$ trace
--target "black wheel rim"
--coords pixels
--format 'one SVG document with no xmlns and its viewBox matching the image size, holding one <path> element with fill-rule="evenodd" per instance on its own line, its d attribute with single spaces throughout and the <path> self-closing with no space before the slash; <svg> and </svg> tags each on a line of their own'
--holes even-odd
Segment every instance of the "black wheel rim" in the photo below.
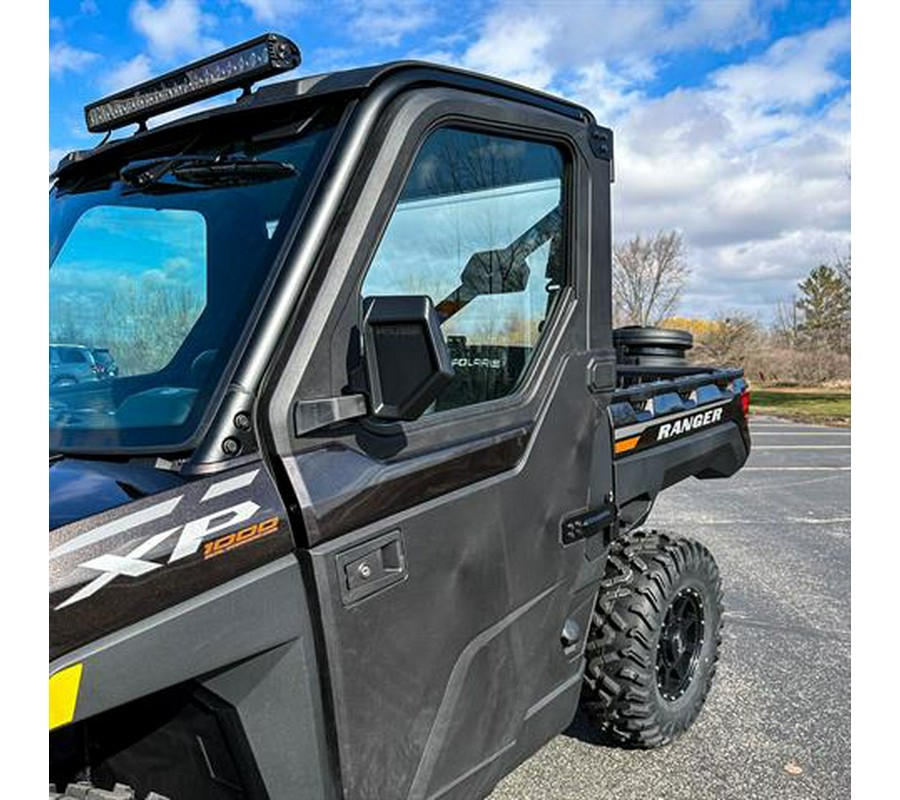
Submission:
<svg viewBox="0 0 900 800">
<path fill-rule="evenodd" d="M 665 617 L 657 648 L 657 681 L 660 694 L 666 701 L 675 701 L 684 695 L 690 685 L 699 662 L 704 640 L 704 618 L 702 597 L 695 589 L 685 588 L 680 591 L 671 602 Z"/>
</svg>

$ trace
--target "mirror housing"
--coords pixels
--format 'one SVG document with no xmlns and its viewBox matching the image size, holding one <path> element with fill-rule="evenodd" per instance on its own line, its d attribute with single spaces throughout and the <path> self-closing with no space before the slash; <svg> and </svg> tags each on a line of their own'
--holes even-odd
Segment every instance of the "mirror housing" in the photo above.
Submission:
<svg viewBox="0 0 900 800">
<path fill-rule="evenodd" d="M 371 416 L 385 420 L 416 420 L 453 379 L 454 373 L 448 348 L 440 328 L 440 321 L 430 298 L 426 296 L 377 296 L 364 299 L 362 328 L 365 367 Z"/>
</svg>

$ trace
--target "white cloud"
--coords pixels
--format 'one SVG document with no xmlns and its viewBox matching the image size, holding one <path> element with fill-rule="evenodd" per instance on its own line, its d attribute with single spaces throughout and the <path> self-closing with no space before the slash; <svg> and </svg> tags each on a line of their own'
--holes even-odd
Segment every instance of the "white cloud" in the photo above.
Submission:
<svg viewBox="0 0 900 800">
<path fill-rule="evenodd" d="M 405 37 L 420 30 L 433 21 L 435 17 L 434 11 L 426 0 L 353 0 L 344 4 L 349 17 L 349 32 L 357 40 L 383 46 L 397 47 Z"/>
<path fill-rule="evenodd" d="M 516 0 L 502 0 L 483 22 L 479 41 L 464 55 L 463 61 L 476 68 L 512 62 L 517 67 L 512 74 L 504 72 L 502 76 L 516 79 L 523 74 L 541 77 L 548 71 L 581 70 L 600 61 L 614 65 L 620 75 L 634 81 L 647 81 L 657 73 L 659 57 L 700 46 L 727 49 L 761 36 L 765 31 L 762 13 L 764 6 L 752 0 L 697 0 L 687 5 L 682 2 L 635 2 L 620 0 L 586 3 L 575 0 L 542 0 L 524 5 Z M 523 36 L 528 52 L 523 56 L 519 36 Z M 527 57 L 530 67 L 523 70 L 521 62 Z M 539 36 L 541 40 L 536 48 L 533 43 Z"/>
<path fill-rule="evenodd" d="M 548 46 L 560 28 L 559 23 L 551 18 L 542 20 L 537 17 L 520 13 L 490 23 L 490 32 L 473 44 L 465 53 L 462 60 L 466 67 L 540 89 L 546 88 L 553 78 L 555 71 L 545 54 Z"/>
<path fill-rule="evenodd" d="M 719 0 L 715 3 L 708 0 L 695 0 L 686 6 L 686 10 L 667 25 L 659 45 L 667 51 L 703 46 L 724 50 L 762 36 L 767 31 L 762 15 L 767 5 L 756 0 Z M 671 4 L 677 8 L 680 4 Z"/>
<path fill-rule="evenodd" d="M 752 107 L 766 110 L 797 106 L 805 106 L 816 101 L 821 96 L 843 86 L 845 82 L 831 67 L 837 57 L 849 51 L 850 25 L 848 18 L 835 21 L 826 27 L 801 36 L 782 39 L 773 44 L 762 58 L 752 62 L 723 68 L 712 75 L 713 83 L 733 97 L 736 102 Z"/>
<path fill-rule="evenodd" d="M 79 9 L 82 14 L 91 16 L 99 14 L 99 8 L 96 0 L 83 0 L 80 4 Z"/>
<path fill-rule="evenodd" d="M 848 253 L 849 234 L 802 228 L 764 240 L 727 245 L 717 249 L 691 249 L 690 253 L 695 272 L 685 296 L 685 305 L 695 313 L 710 315 L 716 312 L 740 308 L 764 321 L 771 321 L 777 303 L 797 294 L 797 284 L 815 265 L 831 262 Z"/>
<path fill-rule="evenodd" d="M 839 20 L 804 34 L 775 41 L 763 54 L 715 71 L 700 87 L 674 89 L 660 97 L 650 95 L 650 81 L 679 53 L 700 46 L 729 50 L 765 34 L 764 6 L 748 2 L 696 3 L 678 8 L 662 3 L 543 3 L 517 7 L 504 1 L 483 21 L 480 38 L 459 57 L 463 65 L 570 97 L 592 109 L 600 123 L 613 126 L 616 139 L 616 183 L 613 188 L 615 240 L 671 229 L 682 230 L 693 272 L 682 311 L 701 315 L 739 306 L 768 317 L 778 299 L 791 293 L 810 268 L 849 251 L 850 179 L 849 87 L 835 65 L 849 50 L 849 20 Z"/>
<path fill-rule="evenodd" d="M 59 77 L 68 71 L 75 72 L 81 72 L 99 57 L 98 54 L 73 47 L 63 42 L 58 42 L 50 47 L 49 61 L 51 77 Z"/>
<path fill-rule="evenodd" d="M 790 117 L 790 122 L 772 127 L 778 132 L 764 138 L 747 139 L 734 125 L 736 101 L 716 88 L 674 92 L 666 97 L 641 103 L 625 115 L 616 129 L 617 182 L 614 187 L 615 235 L 620 242 L 638 232 L 648 233 L 676 227 L 683 231 L 695 273 L 685 297 L 686 312 L 709 314 L 719 308 L 741 306 L 769 315 L 777 299 L 791 293 L 799 280 L 812 266 L 848 252 L 850 231 L 849 124 L 842 119 L 849 96 L 838 97 L 819 117 Z M 752 114 L 744 109 L 743 119 L 752 120 Z"/>
<path fill-rule="evenodd" d="M 181 56 L 195 56 L 207 54 L 222 48 L 221 42 L 206 35 L 206 30 L 215 24 L 215 18 L 202 13 L 199 0 L 161 0 L 156 5 L 149 0 L 137 0 L 130 8 L 130 20 L 135 29 L 145 37 L 153 55 L 164 61 L 169 61 Z"/>
<path fill-rule="evenodd" d="M 102 80 L 102 84 L 106 92 L 113 93 L 148 80 L 154 75 L 151 59 L 145 54 L 139 54 L 134 57 L 115 66 Z"/>
<path fill-rule="evenodd" d="M 568 97 L 591 108 L 597 118 L 604 121 L 607 125 L 618 119 L 626 112 L 644 100 L 643 92 L 633 82 L 614 72 L 602 60 L 577 68 L 575 72 L 575 77 L 568 82 L 565 91 Z"/>
<path fill-rule="evenodd" d="M 849 89 L 833 65 L 850 49 L 847 20 L 775 43 L 763 54 L 715 73 L 699 88 L 675 89 L 662 96 L 650 96 L 647 82 L 677 52 L 701 43 L 725 49 L 762 34 L 764 26 L 749 3 L 697 4 L 672 20 L 655 4 L 610 4 L 606 8 L 617 17 L 615 25 L 602 15 L 621 42 L 606 48 L 581 46 L 592 39 L 592 8 L 546 4 L 540 16 L 530 4 L 526 14 L 496 13 L 485 18 L 479 39 L 456 60 L 467 66 L 570 97 L 592 109 L 599 121 L 615 128 L 617 181 L 613 188 L 615 240 L 676 228 L 683 232 L 694 274 L 685 296 L 685 313 L 707 314 L 738 306 L 769 317 L 777 300 L 795 290 L 797 282 L 815 265 L 849 252 Z M 438 60 L 454 62 L 444 52 Z"/>
<path fill-rule="evenodd" d="M 303 9 L 304 3 L 293 0 L 240 0 L 242 4 L 251 10 L 255 19 L 260 22 L 269 23 L 276 23 L 296 17 Z"/>
</svg>

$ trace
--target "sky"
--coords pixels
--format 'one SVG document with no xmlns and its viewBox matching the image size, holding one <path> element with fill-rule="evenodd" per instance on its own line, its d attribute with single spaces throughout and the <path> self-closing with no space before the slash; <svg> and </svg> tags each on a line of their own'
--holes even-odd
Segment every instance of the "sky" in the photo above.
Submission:
<svg viewBox="0 0 900 800">
<path fill-rule="evenodd" d="M 333 0 L 329 3 L 289 0 L 50 0 L 50 165 L 69 150 L 91 148 L 100 138 L 85 132 L 82 108 L 87 102 L 268 30 L 286 34 L 299 44 L 304 56 L 297 76 L 404 58 L 422 59 L 474 69 L 568 97 L 590 108 L 600 123 L 615 129 L 616 182 L 613 187 L 613 228 L 615 241 L 677 228 L 683 235 L 691 274 L 679 314 L 696 318 L 740 311 L 770 322 L 778 302 L 790 298 L 809 269 L 850 255 L 850 7 L 841 0 L 699 0 L 690 3 L 661 0 L 480 0 Z"/>
</svg>

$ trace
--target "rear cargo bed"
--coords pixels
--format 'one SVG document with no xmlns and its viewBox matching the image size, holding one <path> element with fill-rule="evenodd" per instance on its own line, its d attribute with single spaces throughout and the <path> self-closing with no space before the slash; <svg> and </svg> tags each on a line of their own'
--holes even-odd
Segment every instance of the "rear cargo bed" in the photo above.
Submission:
<svg viewBox="0 0 900 800">
<path fill-rule="evenodd" d="M 660 491 L 688 477 L 711 478 L 731 476 L 743 466 L 749 454 L 750 440 L 747 419 L 749 392 L 742 370 L 698 367 L 668 367 L 618 366 L 618 385 L 609 408 L 614 436 L 614 471 L 616 502 L 621 529 L 628 529 L 642 522 Z"/>
</svg>

